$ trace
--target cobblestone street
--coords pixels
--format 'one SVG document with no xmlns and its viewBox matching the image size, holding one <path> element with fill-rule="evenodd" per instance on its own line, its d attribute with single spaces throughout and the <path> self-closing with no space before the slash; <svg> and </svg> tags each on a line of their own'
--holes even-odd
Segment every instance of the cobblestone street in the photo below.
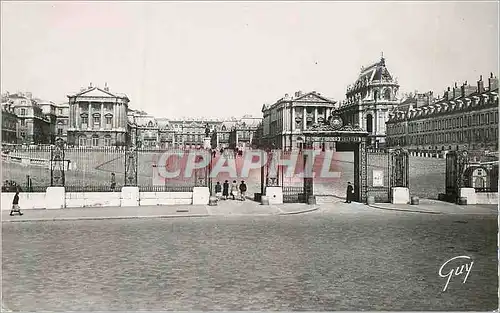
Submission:
<svg viewBox="0 0 500 313">
<path fill-rule="evenodd" d="M 497 307 L 497 224 L 495 215 L 436 215 L 376 210 L 358 204 L 335 211 L 325 209 L 301 215 L 235 216 L 212 216 L 201 218 L 71 221 L 3 223 L 3 300 L 8 309 L 13 310 L 299 310 L 492 310 Z M 461 255 L 470 256 L 475 263 L 465 284 L 462 276 L 452 277 L 447 290 L 442 292 L 447 279 L 438 276 L 439 267 L 449 259 Z"/>
</svg>

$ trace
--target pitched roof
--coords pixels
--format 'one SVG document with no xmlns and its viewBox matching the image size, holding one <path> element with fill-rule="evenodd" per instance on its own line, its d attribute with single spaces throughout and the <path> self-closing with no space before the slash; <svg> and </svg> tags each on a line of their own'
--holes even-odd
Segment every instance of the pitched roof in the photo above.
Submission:
<svg viewBox="0 0 500 313">
<path fill-rule="evenodd" d="M 83 96 L 88 97 L 100 97 L 119 98 L 124 98 L 128 99 L 128 97 L 124 94 L 117 93 L 113 93 L 108 90 L 102 89 L 98 87 L 92 87 L 85 90 L 83 90 L 73 95 L 69 95 L 68 97 L 79 97 Z"/>
</svg>

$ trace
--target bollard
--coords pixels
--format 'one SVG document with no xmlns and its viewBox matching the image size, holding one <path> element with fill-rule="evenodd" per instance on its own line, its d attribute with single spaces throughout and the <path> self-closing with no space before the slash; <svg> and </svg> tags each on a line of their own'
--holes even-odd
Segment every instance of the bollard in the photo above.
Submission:
<svg viewBox="0 0 500 313">
<path fill-rule="evenodd" d="M 212 195 L 209 199 L 209 206 L 216 206 L 218 205 L 218 201 L 217 197 L 213 196 Z"/>
<path fill-rule="evenodd" d="M 368 196 L 367 199 L 367 203 L 368 205 L 376 203 L 375 202 L 375 197 L 373 196 Z"/>
<path fill-rule="evenodd" d="M 311 205 L 315 205 L 316 203 L 316 197 L 314 195 L 310 195 L 308 198 L 308 204 Z"/>
<path fill-rule="evenodd" d="M 419 197 L 415 196 L 412 196 L 411 199 L 411 205 L 419 205 Z"/>
<path fill-rule="evenodd" d="M 267 196 L 263 196 L 265 195 L 261 196 L 261 201 L 262 199 L 261 204 L 264 205 L 269 205 L 269 197 Z"/>
</svg>

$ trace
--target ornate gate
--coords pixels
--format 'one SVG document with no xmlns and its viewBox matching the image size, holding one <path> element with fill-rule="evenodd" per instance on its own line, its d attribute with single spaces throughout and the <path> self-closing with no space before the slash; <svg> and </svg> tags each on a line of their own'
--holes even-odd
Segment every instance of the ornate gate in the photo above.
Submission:
<svg viewBox="0 0 500 313">
<path fill-rule="evenodd" d="M 56 186 L 61 187 L 65 186 L 65 156 L 64 145 L 59 142 L 58 144 L 51 148 L 51 155 L 50 166 L 51 180 L 50 185 L 54 187 Z"/>
<path fill-rule="evenodd" d="M 459 189 L 465 186 L 464 181 L 464 173 L 468 165 L 469 158 L 467 151 L 451 151 L 446 154 L 446 180 L 445 184 L 446 198 L 450 201 L 455 201 L 459 193 Z"/>
<path fill-rule="evenodd" d="M 375 198 L 375 202 L 390 202 L 391 200 L 393 187 L 409 187 L 409 154 L 406 150 L 399 148 L 395 149 L 385 150 L 379 150 L 367 149 L 366 155 L 367 159 L 367 177 L 366 184 L 367 196 L 372 196 Z"/>
</svg>

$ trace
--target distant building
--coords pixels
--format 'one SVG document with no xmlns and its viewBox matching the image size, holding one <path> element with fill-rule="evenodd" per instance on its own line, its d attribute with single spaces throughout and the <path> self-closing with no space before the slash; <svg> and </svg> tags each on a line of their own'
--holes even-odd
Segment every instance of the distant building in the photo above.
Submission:
<svg viewBox="0 0 500 313">
<path fill-rule="evenodd" d="M 67 103 L 63 103 L 61 104 L 56 104 L 54 105 L 55 109 L 56 123 L 55 128 L 55 138 L 56 142 L 61 141 L 68 143 L 67 142 L 67 133 L 69 126 L 69 104 Z"/>
<path fill-rule="evenodd" d="M 9 103 L 17 116 L 18 120 L 17 129 L 18 127 L 18 137 L 17 142 L 20 144 L 50 144 L 51 142 L 50 119 L 45 116 L 42 109 L 32 96 L 30 92 L 23 93 L 19 92 L 15 94 L 11 94 L 7 93 L 3 95 L 2 103 Z"/>
<path fill-rule="evenodd" d="M 471 86 L 466 83 L 459 87 L 455 84 L 454 89 L 448 88 L 443 97 L 432 101 L 426 105 L 414 107 L 410 106 L 398 108 L 391 114 L 387 124 L 387 142 L 389 147 L 404 147 L 415 153 L 443 154 L 447 151 L 461 149 L 498 151 L 498 79 L 491 74 L 486 89 L 481 76 L 476 86 Z"/>
<path fill-rule="evenodd" d="M 232 149 L 239 148 L 237 149 L 244 150 L 250 148 L 258 147 L 257 142 L 256 144 L 257 139 L 255 137 L 258 127 L 262 123 L 262 118 L 258 118 L 249 116 L 244 116 L 232 127 L 229 138 L 229 147 Z"/>
<path fill-rule="evenodd" d="M 127 144 L 128 125 L 128 119 L 127 115 L 128 111 L 129 98 L 125 94 L 111 93 L 107 85 L 102 89 L 91 85 L 87 88 L 81 89 L 78 93 L 67 96 L 69 100 L 69 124 L 67 132 L 68 144 L 82 147 L 117 146 L 122 146 Z"/>
<path fill-rule="evenodd" d="M 331 115 L 332 111 L 336 109 L 336 101 L 330 99 L 314 91 L 306 93 L 299 92 L 295 92 L 295 96 L 289 96 L 288 94 L 271 105 L 264 105 L 262 109 L 263 116 L 262 123 L 262 136 L 261 145 L 270 148 L 278 148 L 290 150 L 303 147 L 304 139 L 302 132 L 310 128 L 315 124 L 326 122 Z M 254 130 L 257 131 L 257 126 Z"/>
<path fill-rule="evenodd" d="M 377 147 L 384 147 L 386 139 L 386 126 L 385 124 L 389 117 L 389 113 L 400 104 L 398 97 L 399 84 L 392 76 L 389 72 L 386 66 L 385 59 L 382 57 L 380 61 L 373 64 L 367 67 L 362 68 L 357 80 L 352 86 L 348 86 L 346 94 L 346 100 L 341 103 L 338 112 L 342 118 L 345 124 L 357 125 L 369 133 L 370 145 Z"/>
<path fill-rule="evenodd" d="M 15 113 L 11 103 L 7 102 L 2 103 L 2 137 L 1 139 L 2 143 L 16 144 L 18 137 L 18 119 Z"/>
</svg>

